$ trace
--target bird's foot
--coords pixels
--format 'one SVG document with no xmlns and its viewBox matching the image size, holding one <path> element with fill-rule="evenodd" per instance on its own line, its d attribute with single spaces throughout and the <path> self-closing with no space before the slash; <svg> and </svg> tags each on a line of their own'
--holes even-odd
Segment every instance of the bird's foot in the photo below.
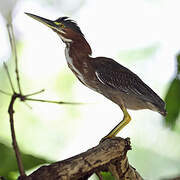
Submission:
<svg viewBox="0 0 180 180">
<path fill-rule="evenodd" d="M 100 143 L 104 142 L 105 140 L 113 138 L 115 136 L 109 135 L 108 135 L 104 137 L 100 140 Z"/>
</svg>

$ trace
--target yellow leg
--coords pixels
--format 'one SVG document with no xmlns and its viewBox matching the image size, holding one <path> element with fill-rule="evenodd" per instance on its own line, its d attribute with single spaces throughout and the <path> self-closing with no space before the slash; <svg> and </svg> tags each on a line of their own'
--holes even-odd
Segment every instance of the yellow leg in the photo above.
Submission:
<svg viewBox="0 0 180 180">
<path fill-rule="evenodd" d="M 125 127 L 131 120 L 131 118 L 128 112 L 127 113 L 127 109 L 123 106 L 121 106 L 121 108 L 123 112 L 124 116 L 122 121 L 110 131 L 110 133 L 103 138 L 102 137 L 101 142 L 105 140 L 106 139 L 115 137 L 119 132 L 119 131 Z"/>
</svg>

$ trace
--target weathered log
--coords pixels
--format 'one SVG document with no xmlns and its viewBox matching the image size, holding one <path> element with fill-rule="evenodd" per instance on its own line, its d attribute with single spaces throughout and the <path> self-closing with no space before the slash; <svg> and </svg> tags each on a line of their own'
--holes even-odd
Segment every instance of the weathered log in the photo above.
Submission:
<svg viewBox="0 0 180 180">
<path fill-rule="evenodd" d="M 91 149 L 90 149 L 85 152 L 65 160 L 50 164 L 50 165 L 43 166 L 38 169 L 28 176 L 23 178 L 21 177 L 18 179 L 33 180 L 83 180 L 87 179 L 94 173 L 98 173 L 102 171 L 108 171 L 118 180 L 144 180 L 135 169 L 129 164 L 128 159 L 126 155 L 127 151 L 131 149 L 130 142 L 129 138 L 125 139 L 118 137 L 116 137 L 111 139 L 107 139 Z"/>
</svg>

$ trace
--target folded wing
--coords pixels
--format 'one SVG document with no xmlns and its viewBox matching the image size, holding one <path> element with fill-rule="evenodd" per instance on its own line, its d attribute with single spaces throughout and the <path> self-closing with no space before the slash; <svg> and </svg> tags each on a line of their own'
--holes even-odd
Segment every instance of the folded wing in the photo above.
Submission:
<svg viewBox="0 0 180 180">
<path fill-rule="evenodd" d="M 118 63 L 112 59 L 107 58 L 103 57 L 99 57 L 93 64 L 93 65 L 96 70 L 95 70 L 97 78 L 105 85 L 110 87 L 128 94 L 132 94 L 136 96 L 144 101 L 149 102 L 163 109 L 165 105 L 162 99 L 149 87 L 135 74 L 131 71 Z"/>
</svg>

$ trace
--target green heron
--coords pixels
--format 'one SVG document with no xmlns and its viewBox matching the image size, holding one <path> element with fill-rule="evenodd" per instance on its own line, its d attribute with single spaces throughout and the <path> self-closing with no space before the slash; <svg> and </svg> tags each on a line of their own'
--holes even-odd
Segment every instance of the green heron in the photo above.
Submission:
<svg viewBox="0 0 180 180">
<path fill-rule="evenodd" d="M 165 104 L 163 100 L 134 73 L 125 67 L 121 65 L 112 59 L 105 57 L 99 57 L 93 58 L 91 48 L 80 29 L 76 22 L 72 20 L 67 17 L 61 17 L 56 20 L 52 21 L 39 16 L 28 13 L 25 13 L 29 16 L 44 24 L 49 27 L 55 32 L 57 33 L 62 40 L 66 44 L 65 53 L 67 63 L 69 67 L 75 75 L 84 85 L 97 92 L 103 95 L 118 105 L 119 105 L 123 112 L 124 116 L 122 121 L 115 127 L 111 130 L 109 134 L 102 139 L 111 138 L 117 135 L 117 133 L 129 123 L 131 119 L 127 109 L 139 110 L 140 109 L 149 109 L 160 113 L 161 115 L 166 116 Z"/>
</svg>

